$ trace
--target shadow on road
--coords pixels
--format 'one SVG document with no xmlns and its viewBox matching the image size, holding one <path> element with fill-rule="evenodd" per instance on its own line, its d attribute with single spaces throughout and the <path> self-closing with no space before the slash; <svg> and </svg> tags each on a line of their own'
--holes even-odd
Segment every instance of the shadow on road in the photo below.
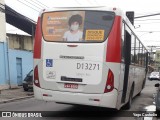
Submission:
<svg viewBox="0 0 160 120">
<path fill-rule="evenodd" d="M 133 116 L 133 113 L 130 111 L 129 110 L 127 114 L 126 112 L 128 111 L 122 111 L 124 110 L 118 111 L 114 109 L 110 109 L 97 107 L 84 106 L 78 105 L 74 105 L 76 106 L 72 106 L 69 108 L 64 109 L 66 110 L 60 111 L 51 111 L 44 113 L 44 116 L 59 117 L 66 117 L 70 118 L 68 117 L 84 118 L 88 117 L 101 118 L 99 117 L 103 118 L 103 117 L 105 118 L 122 117 L 122 116 L 125 117 Z"/>
</svg>

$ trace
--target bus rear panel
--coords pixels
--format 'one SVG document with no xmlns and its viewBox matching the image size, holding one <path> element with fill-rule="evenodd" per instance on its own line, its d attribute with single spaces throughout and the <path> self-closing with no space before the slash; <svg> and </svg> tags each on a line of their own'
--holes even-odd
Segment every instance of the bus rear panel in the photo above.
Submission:
<svg viewBox="0 0 160 120">
<path fill-rule="evenodd" d="M 123 91 L 119 87 L 120 83 L 121 57 L 121 27 L 122 19 L 120 14 L 118 14 L 113 10 L 73 10 L 65 10 L 43 11 L 38 20 L 36 31 L 34 49 L 34 88 L 35 98 L 40 100 L 49 101 L 53 101 L 62 103 L 75 104 L 87 105 L 105 107 L 111 108 L 115 108 L 119 109 L 118 103 L 120 103 L 119 96 L 119 91 Z"/>
</svg>

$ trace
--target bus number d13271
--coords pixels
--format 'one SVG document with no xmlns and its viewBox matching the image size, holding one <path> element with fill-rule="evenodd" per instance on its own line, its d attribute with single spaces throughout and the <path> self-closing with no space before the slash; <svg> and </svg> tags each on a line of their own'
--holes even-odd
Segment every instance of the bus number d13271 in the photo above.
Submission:
<svg viewBox="0 0 160 120">
<path fill-rule="evenodd" d="M 77 69 L 88 70 L 99 70 L 100 66 L 99 64 L 87 63 L 77 63 Z"/>
</svg>

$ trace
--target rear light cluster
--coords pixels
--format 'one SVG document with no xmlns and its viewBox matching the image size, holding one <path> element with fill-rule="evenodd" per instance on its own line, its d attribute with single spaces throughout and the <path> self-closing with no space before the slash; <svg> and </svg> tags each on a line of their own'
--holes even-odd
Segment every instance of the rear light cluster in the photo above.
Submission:
<svg viewBox="0 0 160 120">
<path fill-rule="evenodd" d="M 109 68 L 108 74 L 108 78 L 107 79 L 105 88 L 104 93 L 111 92 L 114 88 L 114 77 L 113 73 Z"/>
<path fill-rule="evenodd" d="M 38 66 L 36 66 L 34 70 L 34 85 L 38 87 L 40 87 L 39 79 L 38 70 Z"/>
</svg>

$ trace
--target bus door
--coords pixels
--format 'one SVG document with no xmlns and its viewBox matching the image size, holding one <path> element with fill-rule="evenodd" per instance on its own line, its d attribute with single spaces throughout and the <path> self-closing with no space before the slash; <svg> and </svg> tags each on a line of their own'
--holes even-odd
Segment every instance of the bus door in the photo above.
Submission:
<svg viewBox="0 0 160 120">
<path fill-rule="evenodd" d="M 131 37 L 130 33 L 126 30 L 125 29 L 124 44 L 125 51 L 124 49 L 125 56 L 125 60 L 124 63 L 125 61 L 124 76 L 123 89 L 121 103 L 125 103 L 127 95 L 127 93 L 129 89 L 128 90 L 129 84 L 129 72 L 130 60 L 130 56 L 131 52 L 130 54 L 131 48 Z"/>
</svg>

